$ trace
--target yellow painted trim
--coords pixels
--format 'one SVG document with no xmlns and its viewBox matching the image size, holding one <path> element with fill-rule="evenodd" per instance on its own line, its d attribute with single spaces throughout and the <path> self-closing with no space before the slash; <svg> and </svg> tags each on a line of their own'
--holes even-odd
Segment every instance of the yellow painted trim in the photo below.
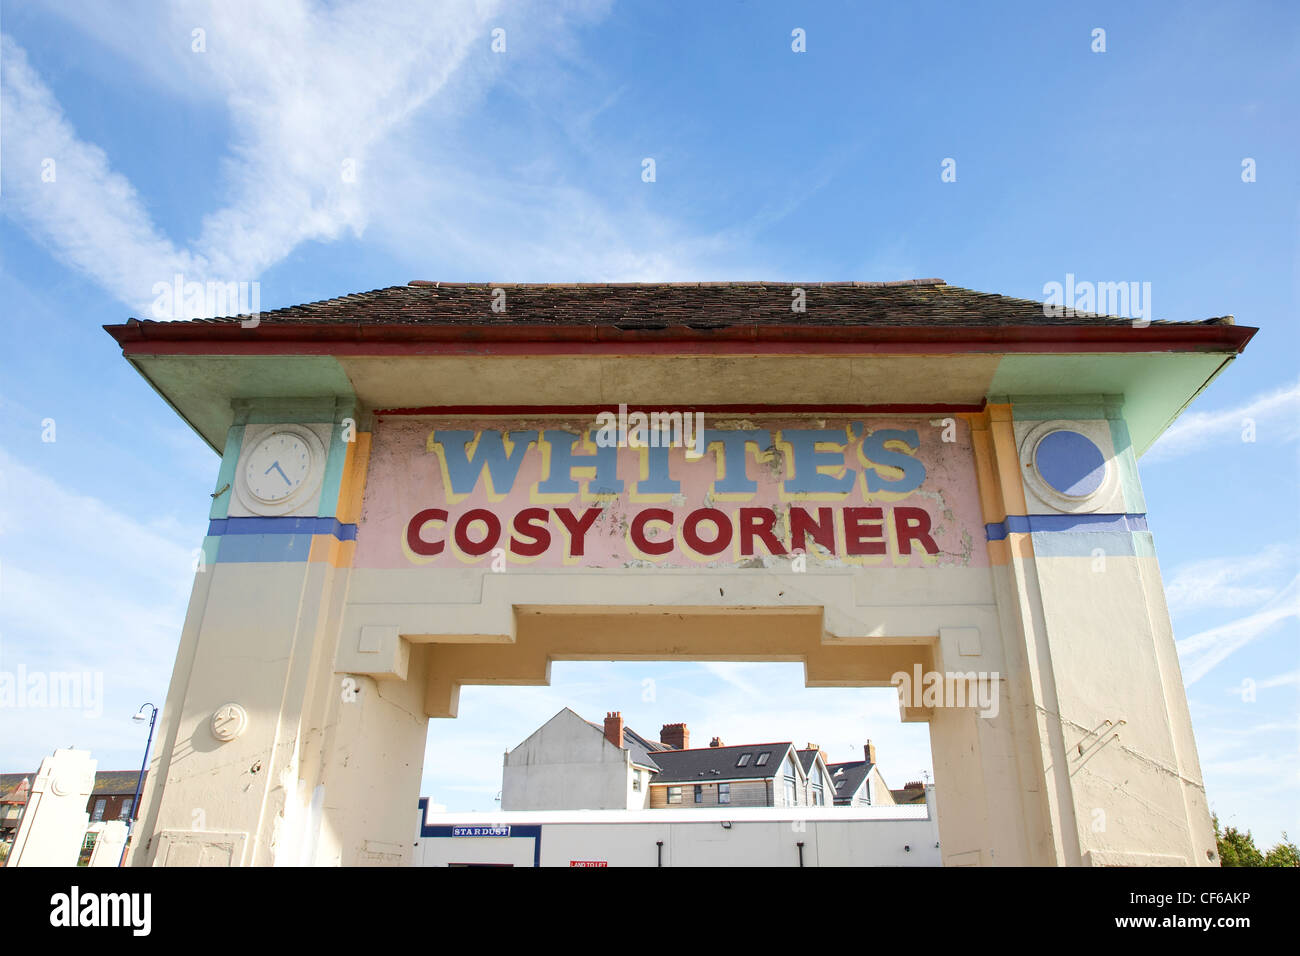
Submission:
<svg viewBox="0 0 1300 956">
<path fill-rule="evenodd" d="M 360 517 L 368 471 L 372 434 L 367 432 L 358 432 L 355 442 L 349 443 L 345 459 L 343 478 L 341 483 L 338 513 L 338 520 L 345 524 L 356 524 Z"/>
<path fill-rule="evenodd" d="M 322 562 L 327 563 L 336 568 L 348 567 L 352 565 L 355 552 L 356 541 L 342 541 L 329 534 L 318 534 L 313 536 L 308 558 L 308 562 Z"/>
<path fill-rule="evenodd" d="M 1000 507 L 1002 515 L 1022 515 L 1028 512 L 1020 472 L 1019 456 L 1016 445 L 1010 405 L 988 405 L 987 409 L 989 417 L 993 456 L 993 466 L 997 474 L 1000 493 Z"/>
</svg>

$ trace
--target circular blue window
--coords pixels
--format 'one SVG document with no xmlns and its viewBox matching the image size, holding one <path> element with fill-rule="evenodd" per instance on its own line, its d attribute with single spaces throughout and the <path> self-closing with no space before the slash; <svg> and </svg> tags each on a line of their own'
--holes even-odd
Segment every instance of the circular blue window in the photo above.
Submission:
<svg viewBox="0 0 1300 956">
<path fill-rule="evenodd" d="M 1053 431 L 1040 440 L 1035 449 L 1034 461 L 1038 474 L 1050 487 L 1063 496 L 1082 499 L 1094 493 L 1102 486 L 1106 473 L 1106 464 L 1103 454 L 1096 444 L 1080 433 L 1071 431 Z"/>
</svg>

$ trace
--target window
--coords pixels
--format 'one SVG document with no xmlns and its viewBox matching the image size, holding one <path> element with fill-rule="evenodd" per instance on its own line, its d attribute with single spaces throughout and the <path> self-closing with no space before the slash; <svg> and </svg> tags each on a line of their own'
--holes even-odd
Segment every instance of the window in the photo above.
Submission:
<svg viewBox="0 0 1300 956">
<path fill-rule="evenodd" d="M 739 758 L 736 765 L 738 767 L 743 767 L 747 765 L 752 755 L 751 753 L 742 753 Z M 764 761 L 760 758 L 757 765 L 761 765 Z"/>
<path fill-rule="evenodd" d="M 682 801 L 682 788 L 679 786 L 675 786 L 671 787 L 668 787 L 667 800 L 668 804 L 680 804 Z"/>
<path fill-rule="evenodd" d="M 636 793 L 641 791 L 641 771 L 634 771 L 633 776 L 633 789 Z"/>
<path fill-rule="evenodd" d="M 730 804 L 730 784 L 726 783 L 722 783 L 718 785 L 718 801 L 720 805 Z"/>
<path fill-rule="evenodd" d="M 97 821 L 102 821 L 106 806 L 106 799 L 98 799 L 95 803 L 92 820 Z"/>
<path fill-rule="evenodd" d="M 796 791 L 794 779 L 787 777 L 785 780 L 785 802 L 787 806 L 792 806 L 796 805 Z"/>
<path fill-rule="evenodd" d="M 756 766 L 764 766 L 768 761 L 771 755 L 771 752 L 763 752 L 758 755 Z"/>
<path fill-rule="evenodd" d="M 697 805 L 703 803 L 703 785 L 694 785 L 694 801 Z"/>
<path fill-rule="evenodd" d="M 134 797 L 124 799 L 119 818 L 121 820 L 129 820 L 132 809 Z"/>
</svg>

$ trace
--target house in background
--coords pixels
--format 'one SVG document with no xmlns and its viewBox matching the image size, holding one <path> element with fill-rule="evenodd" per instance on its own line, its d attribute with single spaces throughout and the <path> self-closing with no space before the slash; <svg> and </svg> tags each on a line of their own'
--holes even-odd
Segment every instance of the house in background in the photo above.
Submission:
<svg viewBox="0 0 1300 956">
<path fill-rule="evenodd" d="M 128 820 L 141 772 L 137 769 L 125 771 L 100 771 L 95 774 L 94 786 L 86 808 L 91 823 L 115 820 Z M 0 775 L 0 838 L 12 839 L 17 829 L 18 819 L 26 803 L 31 781 L 37 774 L 5 773 Z M 147 780 L 147 770 L 143 778 Z"/>
<path fill-rule="evenodd" d="M 569 708 L 563 709 L 504 757 L 501 810 L 643 809 L 649 806 L 649 780 L 661 770 L 655 756 L 687 743 L 687 731 L 684 724 L 664 725 L 659 742 L 650 740 L 626 727 L 619 712 L 608 713 L 603 726 L 588 722 Z"/>
<path fill-rule="evenodd" d="M 128 821 L 132 810 L 137 784 L 140 779 L 140 770 L 126 771 L 101 771 L 96 773 L 93 790 L 88 802 L 87 808 L 91 823 L 116 820 Z M 147 782 L 147 770 L 143 778 Z"/>
<path fill-rule="evenodd" d="M 8 843 L 13 841 L 16 835 L 20 819 L 30 793 L 30 783 L 31 775 L 19 774 L 1 774 L 0 779 L 0 842 Z"/>
<path fill-rule="evenodd" d="M 877 806 L 892 805 L 898 802 L 881 775 L 876 763 L 876 747 L 868 740 L 864 746 L 864 760 L 830 764 L 829 769 L 834 788 L 834 805 L 839 806 Z M 921 788 L 921 802 L 924 802 L 924 788 Z"/>
<path fill-rule="evenodd" d="M 892 805 L 895 801 L 875 765 L 875 748 L 868 740 L 865 761 L 829 765 L 824 750 L 811 743 L 801 751 L 790 741 L 726 746 L 715 736 L 708 747 L 691 749 L 689 728 L 683 723 L 663 724 L 657 742 L 626 727 L 620 712 L 608 712 L 603 725 L 587 721 L 566 707 L 503 757 L 502 811 L 607 809 L 618 810 L 736 807 L 857 806 Z"/>
<path fill-rule="evenodd" d="M 654 755 L 660 770 L 650 784 L 650 807 L 657 809 L 728 806 L 753 807 L 830 806 L 827 793 L 830 775 L 823 753 L 814 747 L 799 752 L 790 741 L 732 746 L 725 746 L 715 737 L 709 748 L 677 750 Z"/>
<path fill-rule="evenodd" d="M 921 804 L 926 802 L 927 784 L 921 781 L 910 781 L 902 789 L 890 790 L 897 805 Z"/>
</svg>

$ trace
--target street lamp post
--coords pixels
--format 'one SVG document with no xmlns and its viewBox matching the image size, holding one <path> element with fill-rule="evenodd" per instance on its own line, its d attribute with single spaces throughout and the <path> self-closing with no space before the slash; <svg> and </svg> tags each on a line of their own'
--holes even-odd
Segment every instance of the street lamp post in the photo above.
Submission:
<svg viewBox="0 0 1300 956">
<path fill-rule="evenodd" d="M 147 765 L 158 708 L 151 703 L 145 703 L 132 718 L 132 721 L 143 722 L 147 708 L 149 712 L 149 732 L 143 759 L 132 803 L 131 812 L 128 818 L 128 833 L 119 862 L 119 866 L 123 865 L 125 857 L 134 829 L 134 824 L 139 812 L 139 801 L 142 788 L 143 778 Z"/>
</svg>

